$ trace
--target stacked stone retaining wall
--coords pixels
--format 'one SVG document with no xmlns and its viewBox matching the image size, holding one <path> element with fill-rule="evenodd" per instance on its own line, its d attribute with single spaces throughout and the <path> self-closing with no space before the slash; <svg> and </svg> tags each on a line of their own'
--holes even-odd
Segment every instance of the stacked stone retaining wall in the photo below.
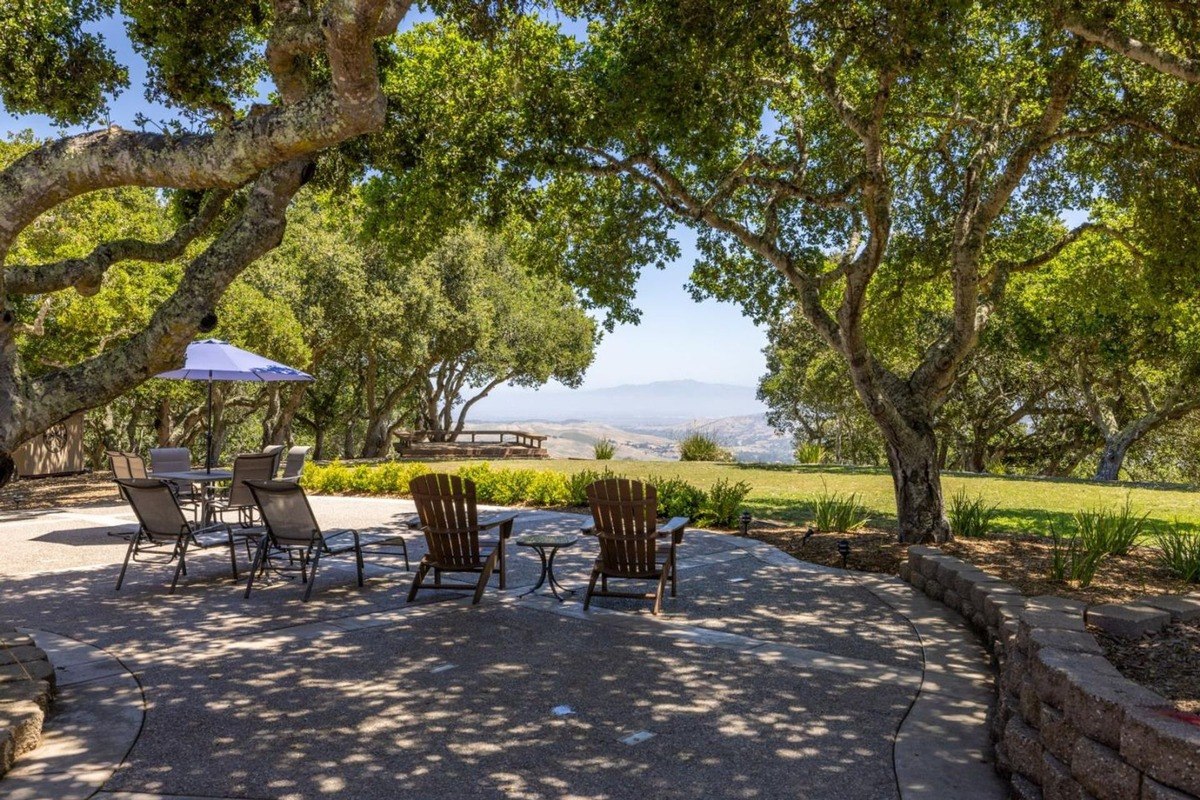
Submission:
<svg viewBox="0 0 1200 800">
<path fill-rule="evenodd" d="M 36 646 L 32 638 L 13 629 L 0 625 L 0 776 L 5 775 L 19 757 L 37 747 L 41 743 L 42 726 L 49 709 L 55 686 L 55 673 L 46 653 Z"/>
<path fill-rule="evenodd" d="M 991 723 L 997 769 L 1011 781 L 1012 796 L 1024 800 L 1181 800 L 1200 797 L 1200 721 L 1179 713 L 1163 697 L 1123 677 L 1105 657 L 1101 645 L 1085 626 L 1085 607 L 1081 603 L 1054 597 L 1025 598 L 1017 589 L 965 562 L 931 547 L 912 547 L 899 573 L 904 580 L 961 614 L 985 640 L 998 668 L 997 700 Z"/>
</svg>

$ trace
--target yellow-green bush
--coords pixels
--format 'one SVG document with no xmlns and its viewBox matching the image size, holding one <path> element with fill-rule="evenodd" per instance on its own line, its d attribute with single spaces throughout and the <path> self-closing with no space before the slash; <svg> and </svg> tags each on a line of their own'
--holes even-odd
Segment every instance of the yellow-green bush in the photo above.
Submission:
<svg viewBox="0 0 1200 800">
<path fill-rule="evenodd" d="M 307 491 L 319 494 L 355 493 L 372 494 L 408 494 L 410 481 L 419 475 L 432 472 L 428 465 L 417 463 L 386 462 L 381 464 L 348 465 L 335 461 L 325 465 L 311 465 L 305 470 L 301 482 Z"/>
<path fill-rule="evenodd" d="M 455 474 L 475 482 L 478 502 L 502 505 L 560 506 L 586 504 L 585 487 L 595 480 L 618 476 L 607 469 L 603 472 L 585 469 L 573 474 L 530 468 L 493 467 L 489 462 L 478 462 L 459 468 Z M 343 493 L 405 495 L 409 493 L 411 479 L 435 471 L 428 465 L 420 463 L 390 462 L 350 465 L 335 461 L 325 465 L 313 465 L 305 471 L 302 483 L 308 491 L 319 494 Z M 680 479 L 651 477 L 651 482 L 658 485 L 659 513 L 664 516 L 689 516 L 699 524 L 715 522 L 728 526 L 750 487 L 743 483 L 730 485 L 724 480 L 714 489 L 714 504 L 706 492 Z"/>
</svg>

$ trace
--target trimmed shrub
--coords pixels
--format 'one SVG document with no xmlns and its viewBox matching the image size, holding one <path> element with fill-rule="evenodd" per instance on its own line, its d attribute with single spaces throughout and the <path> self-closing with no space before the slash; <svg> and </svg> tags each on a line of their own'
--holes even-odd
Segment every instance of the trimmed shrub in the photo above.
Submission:
<svg viewBox="0 0 1200 800">
<path fill-rule="evenodd" d="M 562 506 L 570 504 L 571 496 L 567 478 L 560 473 L 545 471 L 534 472 L 526 488 L 525 500 L 533 505 L 546 506 Z"/>
<path fill-rule="evenodd" d="M 594 458 L 597 460 L 611 460 L 615 455 L 617 447 L 617 443 L 610 438 L 606 437 L 596 441 L 593 445 Z"/>
<path fill-rule="evenodd" d="M 954 534 L 966 538 L 982 538 L 991 532 L 994 520 L 997 515 L 997 504 L 987 505 L 982 496 L 978 495 L 972 499 L 967 497 L 965 490 L 961 489 L 951 499 L 947 511 Z"/>
<path fill-rule="evenodd" d="M 568 501 L 570 505 L 580 506 L 588 503 L 586 492 L 587 487 L 596 481 L 620 476 L 606 468 L 602 471 L 586 469 L 572 474 L 566 478 Z"/>
<path fill-rule="evenodd" d="M 657 491 L 658 513 L 660 517 L 687 517 L 694 520 L 700 517 L 708 496 L 704 491 L 681 479 L 650 476 L 646 482 L 653 484 Z"/>
<path fill-rule="evenodd" d="M 732 455 L 718 444 L 715 438 L 698 431 L 694 431 L 679 441 L 678 446 L 681 461 L 709 461 L 713 462 L 732 461 Z"/>
<path fill-rule="evenodd" d="M 702 508 L 702 517 L 710 523 L 723 527 L 733 527 L 736 523 L 743 502 L 751 489 L 751 485 L 744 481 L 732 483 L 726 479 L 721 479 L 716 482 L 708 492 Z"/>
</svg>

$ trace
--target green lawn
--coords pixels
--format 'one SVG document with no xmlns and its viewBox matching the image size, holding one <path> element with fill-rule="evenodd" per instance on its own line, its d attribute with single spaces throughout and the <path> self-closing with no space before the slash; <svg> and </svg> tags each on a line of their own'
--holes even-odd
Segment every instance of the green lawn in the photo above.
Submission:
<svg viewBox="0 0 1200 800">
<path fill-rule="evenodd" d="M 806 499 L 824 490 L 856 494 L 872 516 L 872 524 L 887 528 L 895 525 L 895 507 L 890 473 L 882 469 L 779 465 L 746 465 L 699 462 L 548 460 L 533 462 L 493 462 L 493 467 L 527 467 L 571 473 L 584 469 L 610 470 L 631 477 L 680 477 L 705 490 L 719 479 L 744 480 L 753 487 L 747 504 L 754 515 L 803 522 L 810 518 Z M 1046 534 L 1050 523 L 1063 524 L 1079 509 L 1122 505 L 1128 495 L 1136 512 L 1148 514 L 1154 529 L 1176 520 L 1200 528 L 1200 492 L 1173 487 L 1158 488 L 1142 485 L 1111 484 L 1101 485 L 1081 480 L 984 476 L 954 473 L 943 475 L 943 487 L 948 497 L 963 488 L 969 496 L 982 495 L 988 503 L 998 505 L 997 527 L 1001 530 Z M 438 462 L 430 465 L 436 469 L 455 468 L 469 462 Z"/>
</svg>

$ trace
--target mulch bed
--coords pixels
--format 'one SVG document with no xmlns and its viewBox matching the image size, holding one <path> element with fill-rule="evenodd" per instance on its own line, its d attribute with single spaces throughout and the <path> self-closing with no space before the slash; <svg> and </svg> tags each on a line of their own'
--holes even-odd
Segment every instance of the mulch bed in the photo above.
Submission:
<svg viewBox="0 0 1200 800">
<path fill-rule="evenodd" d="M 18 480 L 0 488 L 0 511 L 13 510 L 41 510 L 58 507 L 84 505 L 119 501 L 117 490 L 109 473 L 86 473 L 79 475 Z"/>
<path fill-rule="evenodd" d="M 1109 659 L 1125 677 L 1151 689 L 1174 702 L 1181 711 L 1200 715 L 1200 620 L 1184 623 L 1174 623 L 1162 632 L 1135 639 L 1123 639 L 1110 636 L 1097 629 L 1091 629 L 1104 648 Z"/>
</svg>

